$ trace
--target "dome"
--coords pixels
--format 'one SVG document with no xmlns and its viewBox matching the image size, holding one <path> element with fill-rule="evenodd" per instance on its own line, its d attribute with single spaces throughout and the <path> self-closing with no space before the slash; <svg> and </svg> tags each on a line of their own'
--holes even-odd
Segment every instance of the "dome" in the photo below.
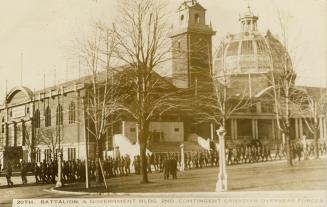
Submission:
<svg viewBox="0 0 327 207">
<path fill-rule="evenodd" d="M 276 72 L 283 70 L 286 60 L 290 60 L 289 56 L 286 49 L 279 40 L 274 37 L 268 29 L 266 36 L 257 31 L 257 18 L 250 9 L 239 19 L 242 31 L 240 33 L 232 35 L 227 35 L 226 39 L 222 42 L 218 48 L 218 52 L 215 58 L 215 71 L 217 75 L 222 74 L 223 70 L 227 74 L 237 74 L 260 73 L 266 73 L 272 70 Z M 291 61 L 288 61 L 288 68 L 291 69 Z"/>
</svg>

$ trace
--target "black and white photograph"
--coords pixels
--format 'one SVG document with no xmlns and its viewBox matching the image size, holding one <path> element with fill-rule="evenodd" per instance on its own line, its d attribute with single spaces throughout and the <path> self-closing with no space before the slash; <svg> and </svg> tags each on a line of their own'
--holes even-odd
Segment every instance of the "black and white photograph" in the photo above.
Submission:
<svg viewBox="0 0 327 207">
<path fill-rule="evenodd" d="M 318 207 L 327 206 L 327 1 L 323 0 L 25 0 L 0 0 L 0 207 L 6 207 L 121 206 L 186 206 L 263 207 L 267 206 Z"/>
</svg>

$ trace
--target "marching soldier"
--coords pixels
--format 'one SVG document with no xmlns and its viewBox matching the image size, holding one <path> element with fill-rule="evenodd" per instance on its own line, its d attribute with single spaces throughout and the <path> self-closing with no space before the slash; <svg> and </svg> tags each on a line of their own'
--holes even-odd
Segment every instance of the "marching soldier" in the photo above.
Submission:
<svg viewBox="0 0 327 207">
<path fill-rule="evenodd" d="M 8 187 L 13 187 L 13 182 L 11 181 L 12 171 L 12 167 L 10 161 L 7 163 L 6 175 L 7 183 Z"/>
<path fill-rule="evenodd" d="M 170 163 L 169 156 L 167 157 L 165 157 L 163 161 L 163 168 L 164 176 L 164 180 L 168 180 L 169 178 L 170 167 Z"/>
<path fill-rule="evenodd" d="M 41 176 L 42 184 L 48 183 L 47 182 L 47 164 L 45 160 L 43 160 L 43 163 L 41 165 Z"/>
<path fill-rule="evenodd" d="M 40 163 L 35 163 L 34 166 L 34 172 L 35 182 L 38 183 L 40 182 L 40 168 L 38 164 Z"/>
<path fill-rule="evenodd" d="M 21 173 L 22 184 L 25 185 L 27 184 L 27 180 L 26 175 L 27 172 L 25 171 L 27 171 L 25 161 L 23 160 L 22 159 L 20 167 Z"/>
</svg>

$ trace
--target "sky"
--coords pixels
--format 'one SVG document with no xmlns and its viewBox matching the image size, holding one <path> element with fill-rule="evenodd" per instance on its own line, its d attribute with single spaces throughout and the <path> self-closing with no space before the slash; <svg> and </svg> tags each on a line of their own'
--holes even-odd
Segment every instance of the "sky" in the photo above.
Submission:
<svg viewBox="0 0 327 207">
<path fill-rule="evenodd" d="M 0 0 L 0 103 L 2 103 L 7 86 L 7 91 L 16 86 L 22 85 L 28 87 L 32 90 L 37 90 L 42 88 L 44 84 L 43 78 L 45 73 L 45 85 L 50 86 L 68 80 L 79 77 L 78 58 L 74 53 L 75 41 L 90 32 L 91 23 L 99 19 L 103 20 L 108 23 L 112 22 L 116 14 L 115 9 L 118 0 Z M 327 86 L 327 0 L 198 0 L 207 10 L 206 21 L 211 23 L 217 33 L 213 40 L 214 47 L 218 46 L 220 40 L 230 33 L 236 33 L 240 32 L 239 14 L 245 11 L 249 3 L 252 11 L 259 16 L 258 25 L 259 31 L 265 34 L 268 29 L 278 37 L 282 36 L 278 17 L 278 11 L 288 15 L 289 45 L 295 48 L 296 54 L 294 59 L 297 75 L 297 84 L 311 86 Z M 167 0 L 170 14 L 169 20 L 173 22 L 178 6 L 184 1 L 180 0 Z M 79 75 L 83 75 L 83 69 Z"/>
</svg>

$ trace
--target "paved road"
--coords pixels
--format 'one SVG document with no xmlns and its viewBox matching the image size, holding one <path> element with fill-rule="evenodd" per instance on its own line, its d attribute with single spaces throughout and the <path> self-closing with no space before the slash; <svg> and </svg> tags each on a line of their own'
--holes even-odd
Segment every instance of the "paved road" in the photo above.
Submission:
<svg viewBox="0 0 327 207">
<path fill-rule="evenodd" d="M 293 167 L 286 167 L 285 161 L 228 166 L 227 170 L 229 175 L 229 187 L 230 191 L 261 191 L 290 190 L 324 190 L 327 186 L 326 176 L 327 168 L 327 158 L 322 159 L 297 162 Z M 178 173 L 178 180 L 163 180 L 162 174 L 154 173 L 149 175 L 151 182 L 150 184 L 139 184 L 139 177 L 134 175 L 109 179 L 109 183 L 112 192 L 119 193 L 124 192 L 127 197 L 130 193 L 141 192 L 197 192 L 214 192 L 218 170 L 217 168 L 206 168 L 187 171 L 183 173 Z M 97 197 L 100 195 L 83 195 L 61 194 L 56 193 L 46 190 L 54 185 L 30 185 L 11 188 L 0 187 L 0 206 L 10 206 L 13 198 L 52 198 L 75 197 Z M 65 190 L 71 190 L 71 187 L 66 187 Z M 122 196 L 117 194 L 112 196 Z"/>
</svg>

